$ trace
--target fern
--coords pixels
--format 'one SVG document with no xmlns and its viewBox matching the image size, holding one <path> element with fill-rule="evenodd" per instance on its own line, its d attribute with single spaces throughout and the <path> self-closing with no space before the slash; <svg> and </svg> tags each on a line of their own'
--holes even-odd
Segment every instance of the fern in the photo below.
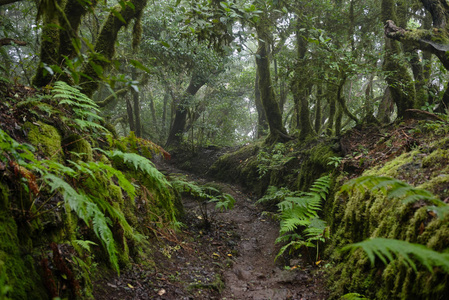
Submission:
<svg viewBox="0 0 449 300">
<path fill-rule="evenodd" d="M 325 200 L 330 188 L 330 176 L 325 176 L 316 180 L 308 192 L 295 192 L 296 197 L 286 196 L 294 193 L 286 190 L 282 191 L 282 195 L 284 198 L 278 205 L 280 216 L 280 235 L 275 243 L 289 242 L 281 248 L 276 257 L 275 260 L 287 250 L 294 251 L 304 246 L 309 247 L 315 247 L 314 241 L 318 246 L 318 242 L 325 242 L 325 234 L 328 227 L 324 221 L 318 218 L 318 213 L 321 209 L 321 202 Z M 305 239 L 300 235 L 296 234 L 295 231 L 300 228 L 304 228 L 303 232 L 307 238 Z M 278 196 L 280 192 L 272 189 L 272 194 Z"/>
<path fill-rule="evenodd" d="M 141 170 L 147 175 L 151 182 L 153 187 L 159 195 L 166 198 L 170 196 L 170 192 L 169 188 L 172 187 L 163 174 L 159 172 L 151 161 L 144 157 L 134 153 L 125 153 L 118 150 L 110 151 L 105 151 L 98 149 L 112 159 L 117 157 L 123 160 L 127 164 L 133 166 L 135 170 Z"/>
<path fill-rule="evenodd" d="M 113 236 L 109 226 L 110 221 L 99 208 L 96 204 L 91 201 L 88 196 L 81 192 L 79 193 L 71 186 L 66 182 L 60 178 L 52 174 L 47 174 L 42 178 L 50 187 L 52 191 L 59 191 L 68 205 L 86 224 L 91 226 L 96 234 L 100 239 L 108 253 L 110 261 L 115 270 L 119 273 L 117 250 Z"/>
<path fill-rule="evenodd" d="M 92 245 L 96 246 L 99 245 L 94 242 L 87 240 L 72 240 L 71 243 L 74 244 L 75 244 L 86 250 L 86 251 L 90 253 L 91 252 L 90 247 Z"/>
<path fill-rule="evenodd" d="M 229 194 L 220 192 L 218 189 L 208 186 L 202 187 L 192 182 L 185 181 L 185 180 L 178 179 L 171 181 L 172 187 L 179 193 L 186 193 L 195 198 L 201 201 L 212 203 L 215 203 L 215 209 L 222 211 L 234 208 L 235 203 L 235 199 Z"/>
<path fill-rule="evenodd" d="M 440 253 L 419 244 L 415 244 L 400 240 L 381 238 L 373 238 L 357 243 L 345 246 L 342 250 L 343 251 L 353 250 L 357 248 L 362 248 L 366 253 L 373 266 L 377 255 L 384 264 L 387 264 L 396 258 L 402 258 L 402 262 L 409 267 L 411 267 L 416 272 L 417 268 L 415 263 L 412 258 L 412 257 L 426 267 L 429 271 L 433 272 L 433 267 L 440 267 L 444 272 L 449 273 L 449 253 Z"/>
<path fill-rule="evenodd" d="M 92 100 L 76 88 L 71 86 L 66 83 L 61 81 L 57 81 L 54 85 L 52 92 L 52 95 L 55 100 L 58 100 L 59 105 L 66 105 L 71 107 L 76 117 L 73 121 L 73 125 L 82 130 L 87 129 L 97 129 L 103 131 L 108 131 L 104 127 L 97 123 L 103 121 L 103 118 L 96 114 L 100 111 L 98 105 Z M 73 120 L 67 119 L 68 122 Z"/>
</svg>

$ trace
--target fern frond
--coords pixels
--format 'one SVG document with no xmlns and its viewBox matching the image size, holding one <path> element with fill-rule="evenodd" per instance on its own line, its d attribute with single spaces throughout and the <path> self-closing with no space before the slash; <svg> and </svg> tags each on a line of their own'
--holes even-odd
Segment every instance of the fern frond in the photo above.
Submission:
<svg viewBox="0 0 449 300">
<path fill-rule="evenodd" d="M 112 151 L 101 151 L 111 158 L 117 157 L 121 159 L 126 163 L 133 166 L 136 170 L 140 170 L 144 172 L 148 177 L 153 185 L 154 188 L 158 194 L 164 197 L 169 197 L 170 193 L 169 189 L 171 186 L 163 174 L 159 172 L 151 161 L 144 157 L 134 153 L 124 153 L 118 150 Z"/>
<path fill-rule="evenodd" d="M 87 240 L 72 240 L 71 243 L 79 246 L 84 249 L 90 253 L 90 246 L 92 245 L 96 246 L 99 245 L 94 242 Z"/>
<path fill-rule="evenodd" d="M 449 273 L 449 253 L 440 253 L 419 244 L 415 244 L 400 240 L 381 238 L 372 238 L 374 239 L 369 239 L 362 242 L 345 246 L 342 250 L 343 251 L 353 250 L 357 248 L 362 248 L 366 253 L 373 266 L 375 261 L 375 256 L 379 257 L 384 264 L 387 264 L 395 258 L 393 257 L 402 258 L 403 263 L 412 268 L 416 272 L 417 268 L 415 263 L 412 258 L 412 257 L 426 267 L 429 271 L 433 272 L 433 267 L 439 267 L 447 273 Z"/>
<path fill-rule="evenodd" d="M 50 187 L 52 191 L 59 191 L 67 204 L 88 226 L 91 224 L 94 231 L 97 236 L 101 241 L 108 253 L 111 264 L 116 271 L 119 272 L 118 260 L 117 253 L 118 253 L 112 233 L 109 227 L 110 220 L 108 220 L 98 206 L 89 199 L 87 195 L 78 192 L 66 182 L 62 179 L 52 174 L 47 174 L 42 178 Z"/>
</svg>

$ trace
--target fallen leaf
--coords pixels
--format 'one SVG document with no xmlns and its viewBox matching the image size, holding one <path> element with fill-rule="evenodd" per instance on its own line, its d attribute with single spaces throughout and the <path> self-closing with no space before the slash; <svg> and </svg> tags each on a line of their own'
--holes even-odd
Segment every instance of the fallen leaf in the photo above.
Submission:
<svg viewBox="0 0 449 300">
<path fill-rule="evenodd" d="M 157 294 L 160 296 L 164 295 L 166 292 L 166 290 L 164 289 L 160 289 L 162 290 L 159 290 Z"/>
<path fill-rule="evenodd" d="M 133 289 L 134 287 L 130 284 L 129 283 L 127 284 L 129 288 Z"/>
</svg>

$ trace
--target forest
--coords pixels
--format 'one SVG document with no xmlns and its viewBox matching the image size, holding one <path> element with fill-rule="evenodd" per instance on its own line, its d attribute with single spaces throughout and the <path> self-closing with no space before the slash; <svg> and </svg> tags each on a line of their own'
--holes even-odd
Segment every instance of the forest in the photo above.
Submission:
<svg viewBox="0 0 449 300">
<path fill-rule="evenodd" d="M 0 300 L 25 299 L 248 299 L 449 299 L 449 2 L 444 0 L 159 0 L 0 0 Z"/>
</svg>

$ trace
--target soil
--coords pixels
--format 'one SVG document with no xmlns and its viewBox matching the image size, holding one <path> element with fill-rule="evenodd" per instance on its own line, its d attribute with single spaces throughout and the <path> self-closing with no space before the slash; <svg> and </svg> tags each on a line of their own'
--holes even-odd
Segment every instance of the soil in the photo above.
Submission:
<svg viewBox="0 0 449 300">
<path fill-rule="evenodd" d="M 186 215 L 183 221 L 186 227 L 181 234 L 162 234 L 160 243 L 154 249 L 155 265 L 134 264 L 130 269 L 123 272 L 120 277 L 114 276 L 103 279 L 97 282 L 94 289 L 96 299 L 259 299 L 298 299 L 310 300 L 327 299 L 328 292 L 325 287 L 322 269 L 305 259 L 291 260 L 291 268 L 284 268 L 285 259 L 279 259 L 277 264 L 274 260 L 280 247 L 274 244 L 278 234 L 278 222 L 273 220 L 259 207 L 255 205 L 255 201 L 235 186 L 221 183 L 213 182 L 213 186 L 219 186 L 223 191 L 232 195 L 237 200 L 234 209 L 222 212 L 215 211 L 211 204 L 207 205 L 207 218 L 204 212 L 205 206 L 190 198 L 183 199 Z M 208 180 L 188 174 L 190 178 L 202 184 L 208 183 Z M 169 166 L 168 173 L 180 173 Z"/>
</svg>

